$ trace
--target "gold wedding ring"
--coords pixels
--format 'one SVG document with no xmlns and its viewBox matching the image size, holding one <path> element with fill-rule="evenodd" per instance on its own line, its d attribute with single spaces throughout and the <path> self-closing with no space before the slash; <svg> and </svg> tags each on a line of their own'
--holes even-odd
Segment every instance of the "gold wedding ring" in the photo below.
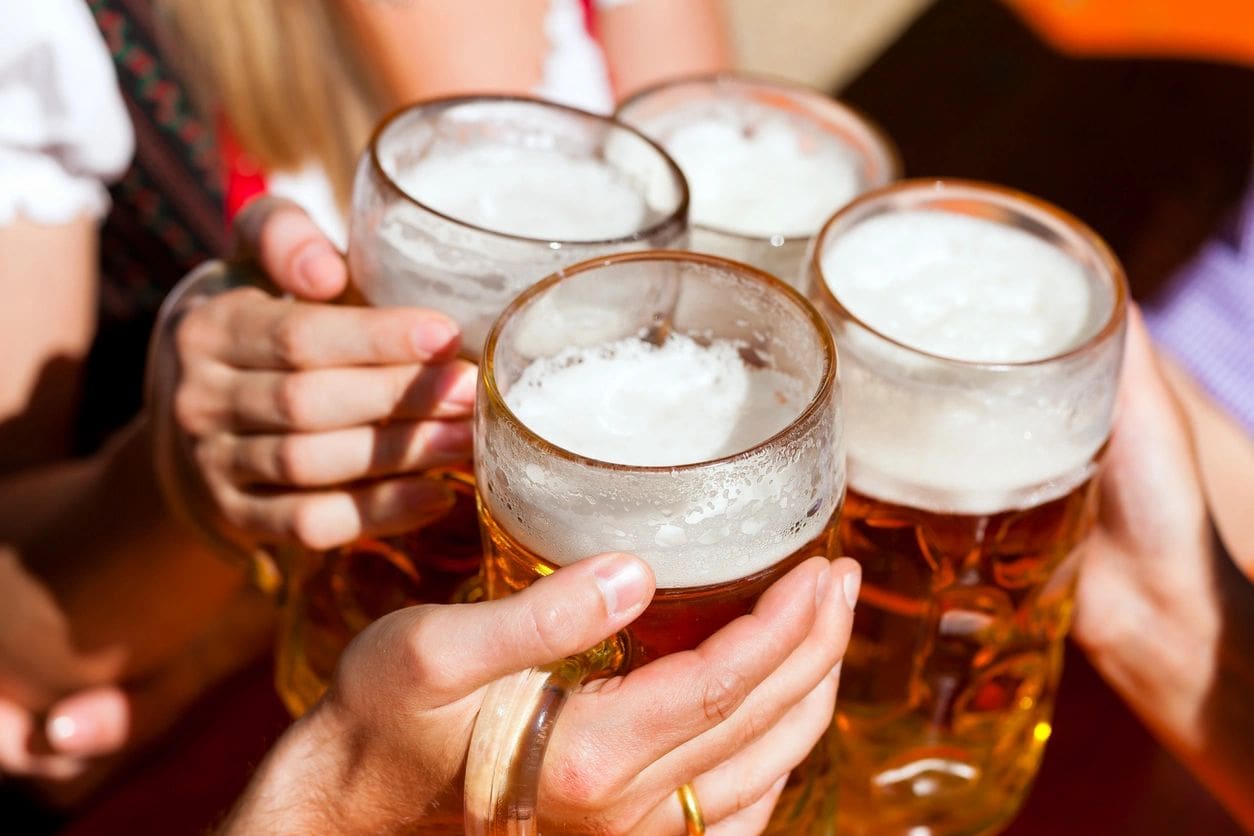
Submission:
<svg viewBox="0 0 1254 836">
<path fill-rule="evenodd" d="M 688 836 L 703 836 L 706 832 L 706 827 L 702 811 L 694 789 L 691 784 L 684 784 L 678 788 L 676 792 L 682 809 Z"/>
</svg>

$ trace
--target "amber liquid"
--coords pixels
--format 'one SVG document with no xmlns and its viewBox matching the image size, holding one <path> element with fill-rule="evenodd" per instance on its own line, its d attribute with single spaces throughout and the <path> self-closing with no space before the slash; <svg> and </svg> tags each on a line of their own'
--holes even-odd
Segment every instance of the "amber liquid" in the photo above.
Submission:
<svg viewBox="0 0 1254 836">
<path fill-rule="evenodd" d="M 401 536 L 365 540 L 325 553 L 303 553 L 290 560 L 291 574 L 278 650 L 276 686 L 283 701 L 295 717 L 304 713 L 323 695 L 338 659 L 348 643 L 372 621 L 394 610 L 421 603 L 445 603 L 460 598 L 481 565 L 482 552 L 472 478 L 468 470 L 431 471 L 432 476 L 446 475 L 457 502 L 446 516 Z"/>
<path fill-rule="evenodd" d="M 1096 482 L 1089 480 L 1057 499 L 1029 509 L 982 515 L 932 513 L 884 502 L 850 491 L 837 535 L 843 552 L 862 564 L 863 584 L 844 667 L 831 743 L 837 764 L 836 831 L 843 834 L 969 834 L 997 832 L 1014 815 L 1032 781 L 1049 734 L 1053 700 L 1060 673 L 1064 638 L 1069 625 L 1073 586 L 1069 562 L 1096 515 Z"/>
<path fill-rule="evenodd" d="M 829 536 L 826 532 L 794 553 L 765 570 L 733 581 L 700 587 L 657 589 L 650 605 L 620 636 L 621 655 L 613 672 L 624 672 L 670 653 L 692 649 L 734 619 L 750 612 L 760 596 L 768 587 L 791 569 L 811 556 L 828 554 Z M 500 598 L 524 588 L 539 578 L 552 573 L 556 566 L 522 546 L 500 527 L 484 508 L 481 517 L 484 547 L 484 579 L 487 598 Z"/>
</svg>

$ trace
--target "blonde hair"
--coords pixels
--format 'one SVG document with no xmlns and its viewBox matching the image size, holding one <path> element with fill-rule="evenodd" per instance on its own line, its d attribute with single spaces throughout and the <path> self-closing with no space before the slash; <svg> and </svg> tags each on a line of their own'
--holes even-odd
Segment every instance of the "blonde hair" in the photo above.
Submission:
<svg viewBox="0 0 1254 836">
<path fill-rule="evenodd" d="M 157 6 L 166 35 L 172 39 L 170 53 L 177 60 L 196 101 L 208 116 L 224 118 L 244 150 L 266 171 L 295 170 L 313 161 L 325 170 L 341 209 L 347 208 L 355 159 L 366 143 L 372 126 L 381 113 L 380 96 L 360 65 L 335 0 L 158 0 Z"/>
</svg>

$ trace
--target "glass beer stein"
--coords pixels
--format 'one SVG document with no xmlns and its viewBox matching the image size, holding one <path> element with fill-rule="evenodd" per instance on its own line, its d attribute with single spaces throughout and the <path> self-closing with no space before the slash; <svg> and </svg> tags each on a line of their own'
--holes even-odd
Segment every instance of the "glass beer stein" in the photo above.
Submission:
<svg viewBox="0 0 1254 836">
<path fill-rule="evenodd" d="M 683 169 L 692 193 L 690 249 L 746 262 L 800 288 L 806 274 L 805 255 L 825 219 L 856 195 L 898 178 L 900 167 L 896 151 L 887 137 L 862 114 L 805 86 L 733 75 L 682 78 L 647 89 L 622 102 L 616 116 L 660 142 Z"/>
<path fill-rule="evenodd" d="M 831 739 L 838 765 L 837 830 L 841 834 L 967 834 L 997 832 L 1013 815 L 1030 785 L 1047 739 L 1071 610 L 1076 550 L 1095 517 L 1097 465 L 1109 434 L 1123 347 L 1127 293 L 1122 269 L 1104 243 L 1078 220 L 1036 199 L 1002 188 L 967 181 L 906 181 L 863 196 L 836 214 L 822 230 L 812 258 L 811 296 L 828 319 L 840 351 L 848 432 L 849 495 L 837 532 L 840 549 L 862 565 L 863 581 Z"/>
<path fill-rule="evenodd" d="M 678 167 L 652 141 L 616 121 L 554 104 L 519 97 L 485 96 L 434 100 L 401 110 L 380 124 L 358 166 L 353 191 L 348 258 L 353 283 L 369 304 L 425 306 L 448 314 L 462 328 L 462 356 L 477 363 L 487 329 L 503 308 L 525 287 L 561 267 L 604 253 L 684 244 L 688 191 Z M 277 685 L 291 711 L 302 714 L 322 693 L 342 649 L 365 625 L 386 612 L 418 602 L 448 602 L 478 570 L 481 551 L 470 464 L 428 471 L 431 477 L 444 480 L 457 500 L 448 514 L 399 536 L 366 539 L 326 553 L 299 553 L 292 561 L 278 656 Z"/>
<path fill-rule="evenodd" d="M 609 550 L 629 551 L 650 562 L 658 585 L 652 604 L 624 632 L 582 656 L 502 679 L 489 688 L 472 737 L 466 780 L 466 826 L 470 833 L 531 833 L 536 828 L 535 796 L 544 744 L 568 691 L 587 677 L 620 673 L 668 653 L 692 648 L 731 620 L 750 611 L 768 584 L 809 556 L 828 553 L 830 526 L 844 495 L 843 446 L 834 349 L 823 320 L 794 289 L 748 266 L 694 253 L 660 251 L 617 255 L 582 263 L 532 286 L 508 307 L 487 338 L 476 405 L 475 470 L 485 547 L 484 576 L 488 596 L 504 596 L 577 559 Z"/>
</svg>

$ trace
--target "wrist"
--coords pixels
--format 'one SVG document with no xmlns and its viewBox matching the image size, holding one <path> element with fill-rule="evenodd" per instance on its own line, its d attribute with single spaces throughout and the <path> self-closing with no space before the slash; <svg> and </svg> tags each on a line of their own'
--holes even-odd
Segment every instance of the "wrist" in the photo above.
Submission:
<svg viewBox="0 0 1254 836">
<path fill-rule="evenodd" d="M 340 751 L 340 740 L 325 715 L 316 708 L 295 722 L 283 735 L 258 768 L 241 798 L 219 831 L 219 836 L 234 836 L 261 832 L 292 835 L 317 832 L 351 832 L 339 819 L 338 812 L 348 805 L 343 796 L 344 753 Z"/>
</svg>

